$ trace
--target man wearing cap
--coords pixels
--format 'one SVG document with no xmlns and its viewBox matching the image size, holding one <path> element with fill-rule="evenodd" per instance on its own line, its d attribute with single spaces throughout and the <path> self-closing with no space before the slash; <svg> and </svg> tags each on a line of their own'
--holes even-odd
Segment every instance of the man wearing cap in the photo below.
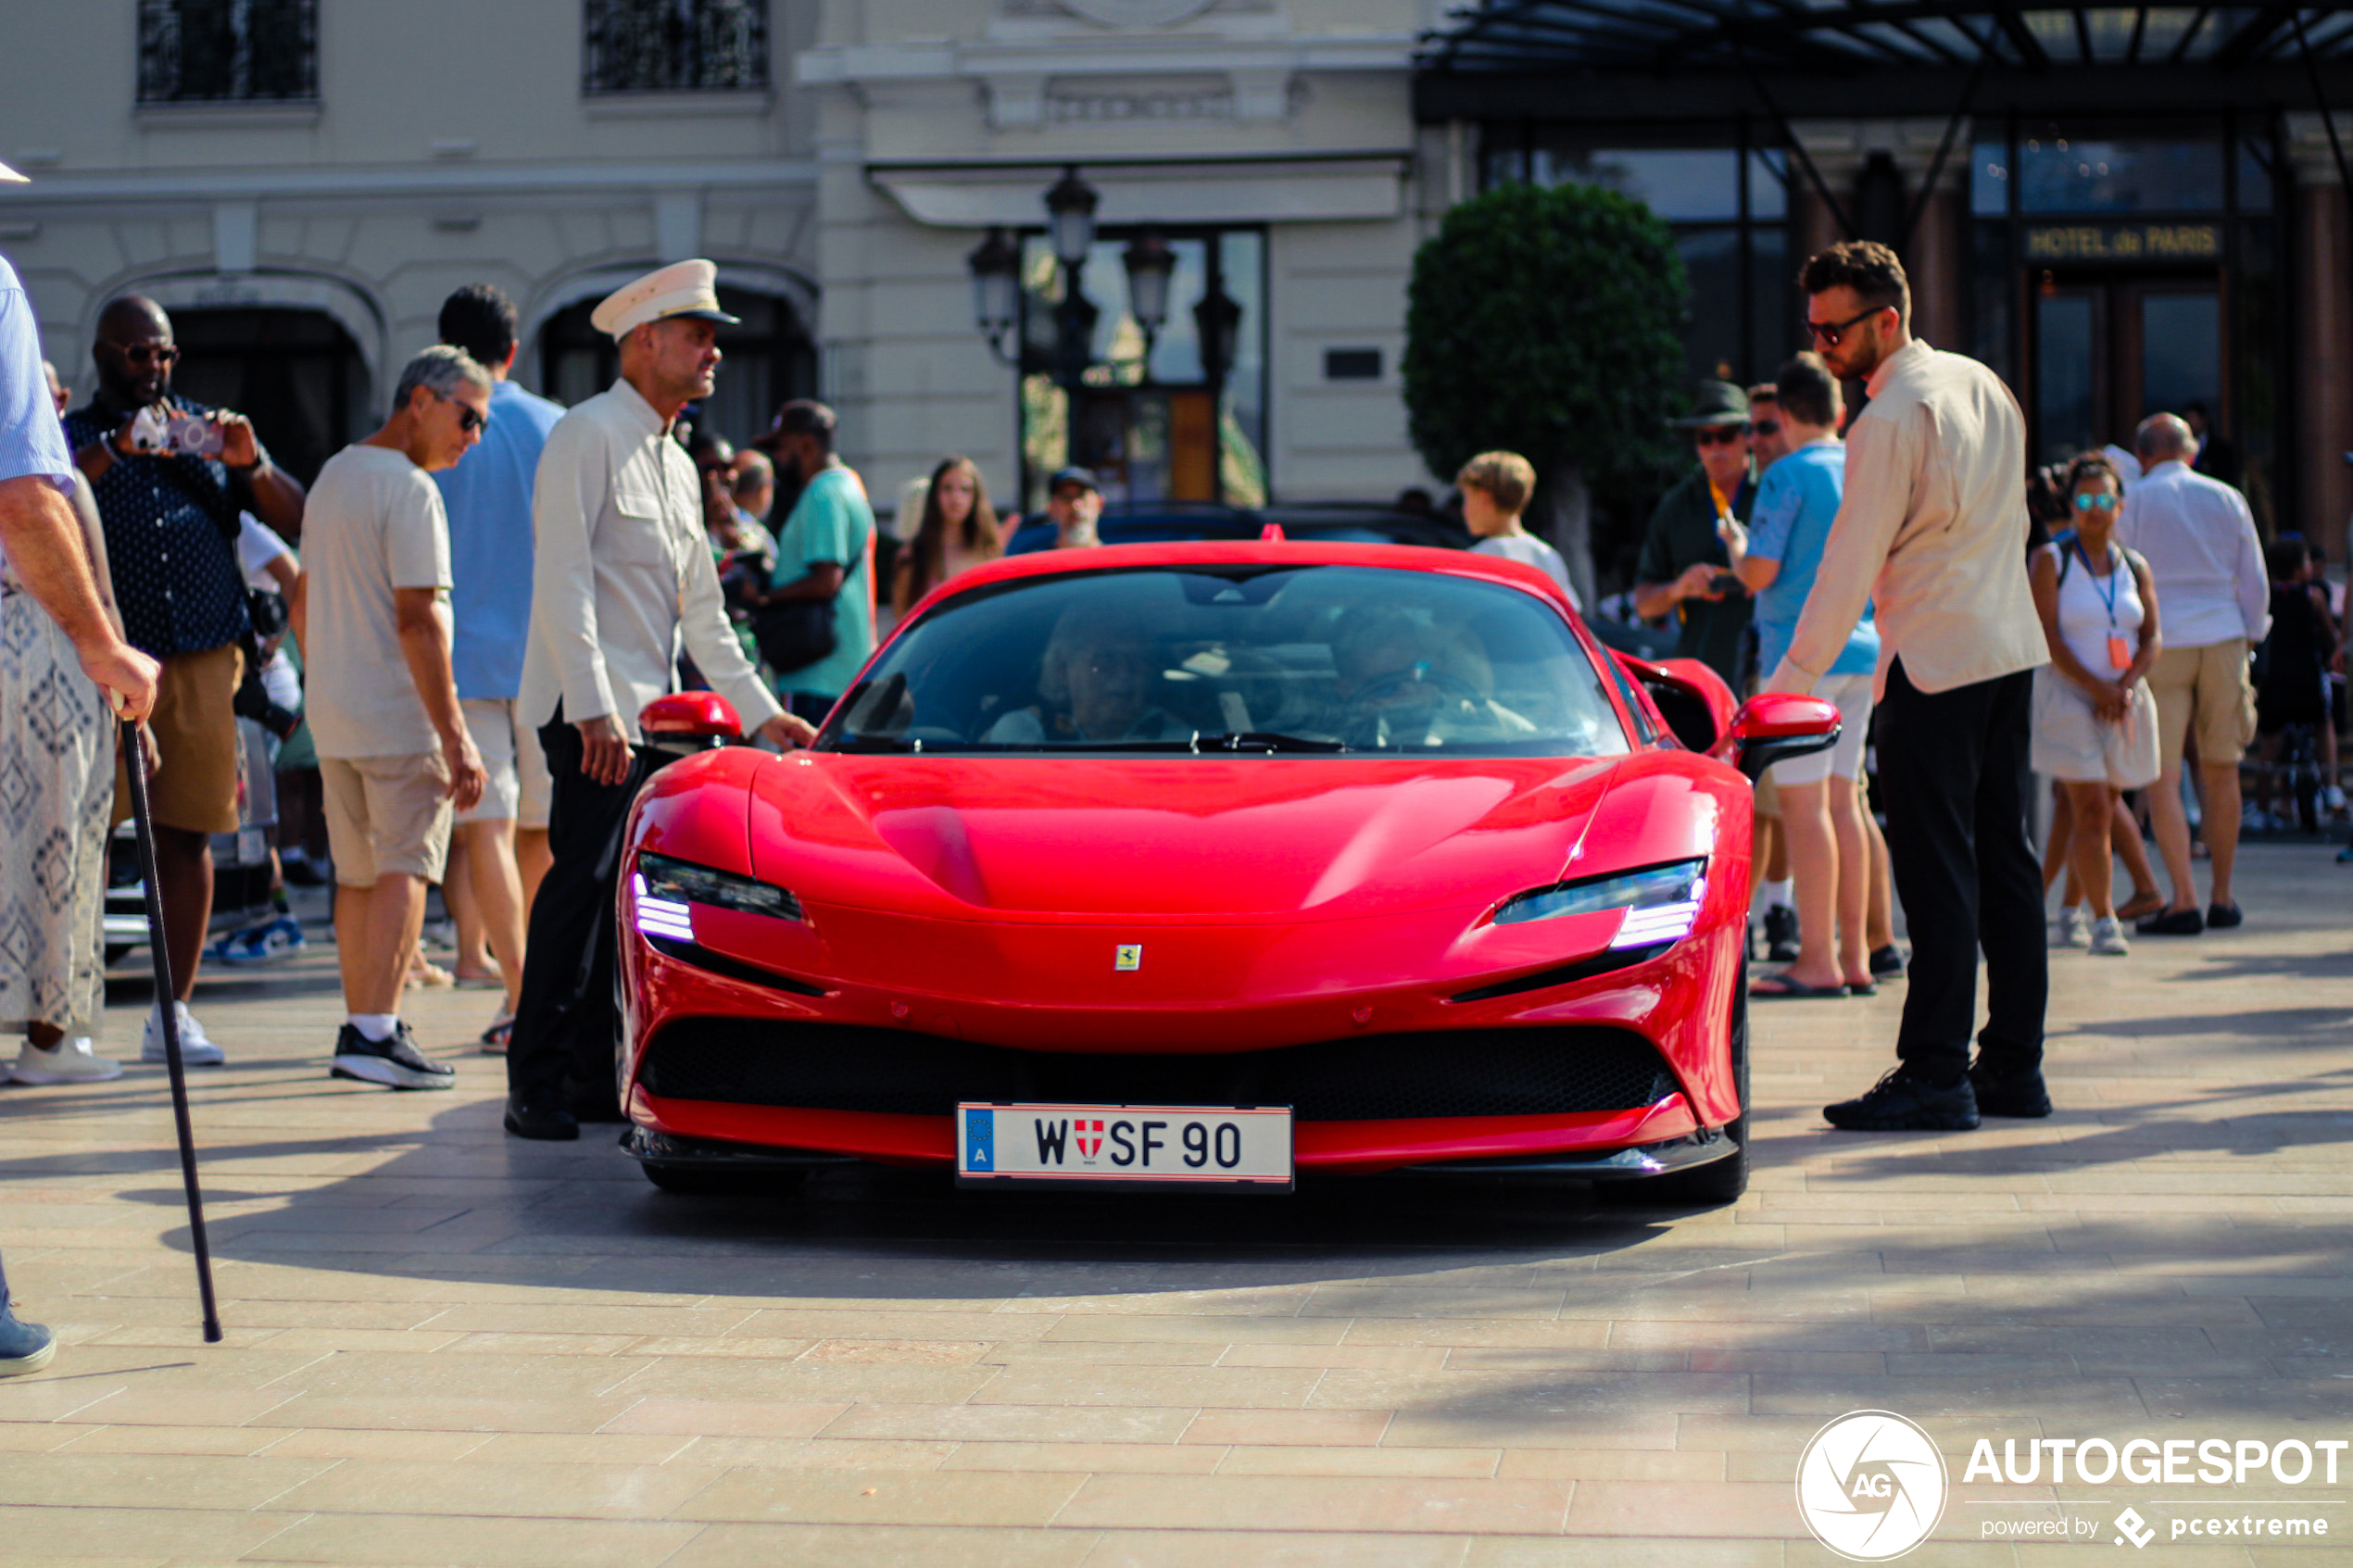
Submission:
<svg viewBox="0 0 2353 1568">
<path fill-rule="evenodd" d="M 1050 479 L 1047 515 L 1058 528 L 1054 548 L 1089 547 L 1101 545 L 1096 524 L 1103 504 L 1096 476 L 1088 468 L 1073 466 L 1057 470 Z"/>
<path fill-rule="evenodd" d="M 618 1119 L 611 1079 L 616 841 L 648 768 L 633 751 L 641 707 L 673 688 L 681 642 L 707 679 L 766 740 L 786 748 L 814 738 L 811 726 L 784 713 L 744 656 L 729 624 L 702 526 L 701 489 L 694 466 L 671 432 L 680 408 L 713 391 L 716 324 L 735 321 L 718 307 L 713 263 L 696 259 L 663 268 L 617 290 L 592 312 L 592 324 L 618 341 L 621 376 L 610 389 L 574 407 L 550 431 L 535 475 L 531 632 L 517 719 L 537 726 L 554 782 L 548 832 L 552 863 L 532 909 L 522 990 L 509 1054 L 508 1131 L 525 1138 L 576 1139 L 576 1110 L 598 1120 Z"/>
<path fill-rule="evenodd" d="M 1668 422 L 1695 444 L 1698 467 L 1664 496 L 1651 517 L 1637 569 L 1634 599 L 1637 613 L 1647 621 L 1673 613 L 1680 626 L 1676 656 L 1700 659 L 1738 689 L 1743 639 L 1751 617 L 1751 600 L 1730 574 L 1730 556 L 1719 533 L 1719 504 L 1744 524 L 1755 495 L 1748 432 L 1749 408 L 1744 391 L 1728 383 L 1709 382 L 1701 383 L 1694 412 Z"/>
<path fill-rule="evenodd" d="M 777 672 L 780 693 L 793 713 L 820 723 L 875 650 L 873 570 L 875 521 L 862 481 L 835 451 L 836 415 L 824 403 L 797 398 L 780 408 L 770 439 L 780 475 L 799 491 L 794 505 L 776 535 L 775 558 L 763 606 L 808 600 L 822 606 L 833 646 L 812 661 Z"/>
</svg>

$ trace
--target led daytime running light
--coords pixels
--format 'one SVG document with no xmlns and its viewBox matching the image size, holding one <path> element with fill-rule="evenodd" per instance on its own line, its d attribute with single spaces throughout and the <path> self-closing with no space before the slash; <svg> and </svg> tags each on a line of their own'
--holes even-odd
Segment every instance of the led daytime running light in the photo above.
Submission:
<svg viewBox="0 0 2353 1568">
<path fill-rule="evenodd" d="M 639 930 L 645 935 L 691 942 L 695 940 L 690 908 L 686 903 L 656 897 L 649 892 L 646 877 L 641 873 L 632 878 L 635 921 Z"/>
<path fill-rule="evenodd" d="M 1493 918 L 1499 925 L 1622 909 L 1620 928 L 1609 945 L 1617 949 L 1669 944 L 1686 937 L 1695 923 L 1705 894 L 1705 859 L 1696 859 L 1668 865 L 1581 880 L 1519 895 L 1500 906 Z"/>
<path fill-rule="evenodd" d="M 790 891 L 736 873 L 724 872 L 662 855 L 647 853 L 638 858 L 637 875 L 643 889 L 639 896 L 641 904 L 646 897 L 678 908 L 682 920 L 686 904 L 699 904 L 774 918 L 802 919 L 802 909 Z"/>
</svg>

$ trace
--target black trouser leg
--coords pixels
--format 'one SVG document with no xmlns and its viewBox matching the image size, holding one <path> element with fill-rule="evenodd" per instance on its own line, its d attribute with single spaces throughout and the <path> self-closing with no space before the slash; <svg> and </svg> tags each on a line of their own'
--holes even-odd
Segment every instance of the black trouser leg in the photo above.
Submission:
<svg viewBox="0 0 2353 1568">
<path fill-rule="evenodd" d="M 2003 682 L 1980 683 L 1931 695 L 1912 686 L 1899 659 L 1891 669 L 1880 710 L 1879 761 L 1894 876 L 1914 947 L 1896 1050 L 1902 1061 L 1932 1083 L 1949 1084 L 1965 1073 L 1973 1028 L 1982 891 L 1977 852 L 1981 822 L 2003 798 L 2017 799 L 2013 752 L 1988 745 L 1994 713 L 2009 709 L 1998 697 Z M 2013 819 L 2009 834 L 2022 835 L 2022 819 Z"/>
<path fill-rule="evenodd" d="M 2037 1071 L 2041 1065 L 2048 983 L 2044 893 L 2040 867 L 2030 838 L 2031 772 L 2028 762 L 2032 717 L 2032 672 L 2021 672 L 1988 683 L 1990 701 L 1985 718 L 1983 762 L 1979 779 L 1975 838 L 1978 887 L 1978 939 L 1985 958 L 1988 1023 L 1979 1036 L 1982 1056 L 1989 1071 L 2005 1077 Z"/>
<path fill-rule="evenodd" d="M 580 771 L 582 747 L 576 728 L 561 720 L 561 711 L 539 732 L 553 780 L 548 832 L 551 864 L 533 903 L 517 1018 L 507 1058 L 510 1097 L 535 1108 L 567 1107 L 609 1114 L 613 1089 L 615 905 L 623 834 L 631 803 L 649 770 L 640 758 L 621 785 L 600 785 Z"/>
</svg>

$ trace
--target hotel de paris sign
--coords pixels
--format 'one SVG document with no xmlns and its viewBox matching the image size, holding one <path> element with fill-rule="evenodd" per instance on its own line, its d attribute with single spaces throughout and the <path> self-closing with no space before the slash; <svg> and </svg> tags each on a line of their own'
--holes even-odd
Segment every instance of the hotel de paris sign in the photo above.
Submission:
<svg viewBox="0 0 2353 1568">
<path fill-rule="evenodd" d="M 2024 260 L 2030 265 L 2218 263 L 2223 258 L 2221 226 L 2213 222 L 2113 222 L 2028 226 L 2023 232 Z"/>
</svg>

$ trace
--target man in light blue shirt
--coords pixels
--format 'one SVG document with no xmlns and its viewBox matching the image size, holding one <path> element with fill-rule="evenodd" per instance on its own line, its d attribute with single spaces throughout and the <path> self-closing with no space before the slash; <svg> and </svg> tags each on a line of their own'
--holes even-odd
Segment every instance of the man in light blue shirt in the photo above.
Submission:
<svg viewBox="0 0 2353 1568">
<path fill-rule="evenodd" d="M 518 348 L 517 313 L 505 294 L 489 284 L 461 287 L 444 303 L 437 326 L 443 342 L 463 349 L 493 374 L 490 418 L 478 445 L 455 466 L 434 473 L 447 514 L 451 568 L 452 666 L 466 723 L 490 778 L 478 804 L 457 817 L 444 892 L 459 931 L 458 973 L 460 980 L 499 980 L 505 1003 L 482 1037 L 485 1050 L 502 1051 L 519 999 L 528 903 L 548 864 L 547 824 L 552 783 L 534 729 L 515 716 L 530 626 L 533 571 L 533 484 L 541 452 L 563 408 L 514 384 L 508 377 Z"/>
<path fill-rule="evenodd" d="M 1869 727 L 1880 640 L 1869 607 L 1814 694 L 1841 709 L 1841 734 L 1833 749 L 1774 765 L 1772 777 L 1781 797 L 1800 924 L 1800 956 L 1785 972 L 1756 981 L 1751 995 L 1763 997 L 1840 996 L 1873 987 L 1872 954 L 1866 935 L 1873 847 L 1858 786 Z M 1838 386 L 1818 357 L 1807 352 L 1790 360 L 1777 378 L 1780 419 L 1791 450 L 1765 471 L 1745 533 L 1729 544 L 1733 571 L 1755 596 L 1759 671 L 1776 670 L 1791 645 L 1843 497 L 1846 453 L 1836 433 L 1843 404 Z"/>
<path fill-rule="evenodd" d="M 862 482 L 834 451 L 835 416 L 830 408 L 812 400 L 795 400 L 781 408 L 773 435 L 775 459 L 786 477 L 805 482 L 789 517 L 778 533 L 776 559 L 765 605 L 805 599 L 830 601 L 834 646 L 830 652 L 800 668 L 777 671 L 779 695 L 792 713 L 819 724 L 869 659 L 875 647 L 871 558 L 875 521 Z"/>
</svg>

